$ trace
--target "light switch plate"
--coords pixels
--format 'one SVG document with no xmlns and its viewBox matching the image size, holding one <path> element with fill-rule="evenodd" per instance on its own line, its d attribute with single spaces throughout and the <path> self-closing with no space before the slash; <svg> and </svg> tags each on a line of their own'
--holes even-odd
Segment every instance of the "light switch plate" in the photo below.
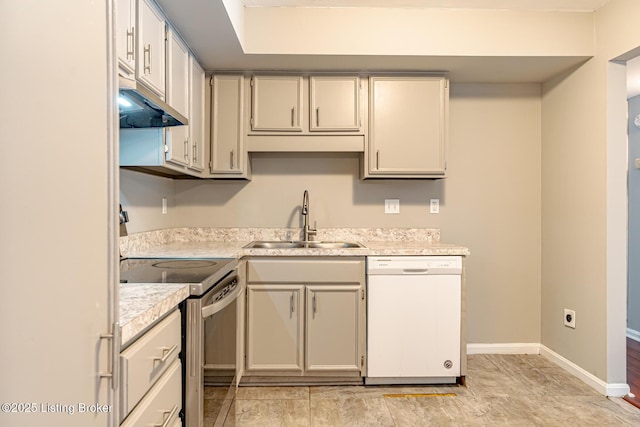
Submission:
<svg viewBox="0 0 640 427">
<path fill-rule="evenodd" d="M 163 197 L 162 200 L 162 214 L 167 214 L 167 198 Z"/>
<path fill-rule="evenodd" d="M 399 208 L 400 203 L 400 199 L 385 199 L 385 213 L 388 214 L 399 214 L 400 206 Z"/>
<path fill-rule="evenodd" d="M 635 168 L 640 169 L 640 158 L 636 158 L 634 164 L 635 162 Z"/>
<path fill-rule="evenodd" d="M 431 214 L 435 214 L 439 213 L 439 199 L 430 199 L 430 212 Z"/>
</svg>

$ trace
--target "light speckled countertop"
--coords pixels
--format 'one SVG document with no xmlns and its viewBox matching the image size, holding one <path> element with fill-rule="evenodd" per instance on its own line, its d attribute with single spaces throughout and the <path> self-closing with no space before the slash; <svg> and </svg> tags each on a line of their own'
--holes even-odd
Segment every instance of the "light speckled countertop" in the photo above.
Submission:
<svg viewBox="0 0 640 427">
<path fill-rule="evenodd" d="M 361 248 L 327 249 L 298 248 L 294 249 L 272 249 L 244 248 L 253 240 L 299 240 L 299 230 L 293 229 L 173 229 L 137 234 L 121 239 L 121 251 L 124 256 L 131 258 L 232 258 L 239 259 L 246 256 L 380 256 L 469 255 L 469 248 L 440 242 L 439 229 L 322 229 L 315 240 L 334 241 L 355 241 L 365 246 Z M 125 345 L 175 308 L 178 304 L 189 296 L 189 288 L 187 284 L 140 284 L 129 283 L 120 285 L 120 323 L 122 344 Z"/>
</svg>

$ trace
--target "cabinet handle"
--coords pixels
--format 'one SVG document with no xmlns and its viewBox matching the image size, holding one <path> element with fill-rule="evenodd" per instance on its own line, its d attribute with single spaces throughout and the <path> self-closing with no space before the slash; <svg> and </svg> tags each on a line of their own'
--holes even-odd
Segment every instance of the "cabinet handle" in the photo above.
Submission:
<svg viewBox="0 0 640 427">
<path fill-rule="evenodd" d="M 376 153 L 376 169 L 379 169 L 379 150 L 377 150 Z"/>
<path fill-rule="evenodd" d="M 294 310 L 294 293 L 292 293 L 290 297 L 290 318 L 294 317 L 293 316 Z"/>
<path fill-rule="evenodd" d="M 315 318 L 316 312 L 316 294 L 314 291 L 312 301 L 312 312 L 313 318 Z"/>
<path fill-rule="evenodd" d="M 151 74 L 151 44 L 148 44 L 144 49 L 144 56 L 143 60 L 144 65 L 143 68 L 143 72 Z"/>
<path fill-rule="evenodd" d="M 119 328 L 119 324 L 117 322 L 112 325 L 112 333 L 108 334 L 101 334 L 99 339 L 105 339 L 111 341 L 111 373 L 101 373 L 99 374 L 101 378 L 110 378 L 113 391 L 118 389 L 118 384 L 119 372 L 118 374 L 120 351 L 120 347 L 118 344 L 120 340 Z"/>
<path fill-rule="evenodd" d="M 194 162 L 197 162 L 198 156 L 197 144 L 194 141 L 193 150 L 193 158 Z"/>
<path fill-rule="evenodd" d="M 234 150 L 231 150 L 230 153 L 230 169 L 233 170 L 234 168 Z"/>
<path fill-rule="evenodd" d="M 291 127 L 294 127 L 294 119 L 295 111 L 295 107 L 292 107 L 291 110 Z"/>
<path fill-rule="evenodd" d="M 316 126 L 319 127 L 319 107 L 317 107 L 316 110 Z"/>
<path fill-rule="evenodd" d="M 165 363 L 167 360 L 171 355 L 173 353 L 177 350 L 178 346 L 178 344 L 174 345 L 170 348 L 164 347 L 162 349 L 163 355 L 160 357 L 154 357 L 153 360 L 155 361 L 159 361 L 159 364 Z"/>
<path fill-rule="evenodd" d="M 188 161 L 189 157 L 189 146 L 188 148 L 189 143 L 188 138 L 184 140 L 184 157 L 185 161 Z"/>
<path fill-rule="evenodd" d="M 169 414 L 166 418 L 162 418 L 164 419 L 162 424 L 154 424 L 154 427 L 167 427 L 169 426 L 169 422 L 173 419 L 175 414 L 178 410 L 178 405 L 174 405 L 173 409 L 169 411 L 163 411 L 163 417 L 164 417 L 165 414 Z"/>
<path fill-rule="evenodd" d="M 127 59 L 134 59 L 134 41 L 135 27 L 131 27 L 130 32 L 128 29 L 127 32 Z"/>
</svg>

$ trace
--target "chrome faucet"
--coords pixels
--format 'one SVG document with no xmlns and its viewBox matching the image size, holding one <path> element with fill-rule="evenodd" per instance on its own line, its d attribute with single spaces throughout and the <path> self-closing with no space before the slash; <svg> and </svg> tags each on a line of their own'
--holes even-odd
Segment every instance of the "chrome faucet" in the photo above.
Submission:
<svg viewBox="0 0 640 427">
<path fill-rule="evenodd" d="M 309 195 L 307 190 L 305 190 L 303 196 L 303 200 L 302 205 L 301 214 L 303 218 L 303 241 L 306 242 L 310 241 L 310 236 L 315 236 L 317 233 L 317 229 L 309 227 L 309 219 L 308 221 L 310 205 L 309 200 Z"/>
</svg>

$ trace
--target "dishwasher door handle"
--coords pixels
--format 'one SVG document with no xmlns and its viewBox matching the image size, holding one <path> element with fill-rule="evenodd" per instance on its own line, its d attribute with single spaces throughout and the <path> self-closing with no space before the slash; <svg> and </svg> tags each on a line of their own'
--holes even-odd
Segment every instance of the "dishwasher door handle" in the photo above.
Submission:
<svg viewBox="0 0 640 427">
<path fill-rule="evenodd" d="M 429 272 L 429 269 L 425 268 L 420 269 L 416 268 L 412 269 L 404 269 L 402 270 L 402 274 L 425 274 Z"/>
</svg>

